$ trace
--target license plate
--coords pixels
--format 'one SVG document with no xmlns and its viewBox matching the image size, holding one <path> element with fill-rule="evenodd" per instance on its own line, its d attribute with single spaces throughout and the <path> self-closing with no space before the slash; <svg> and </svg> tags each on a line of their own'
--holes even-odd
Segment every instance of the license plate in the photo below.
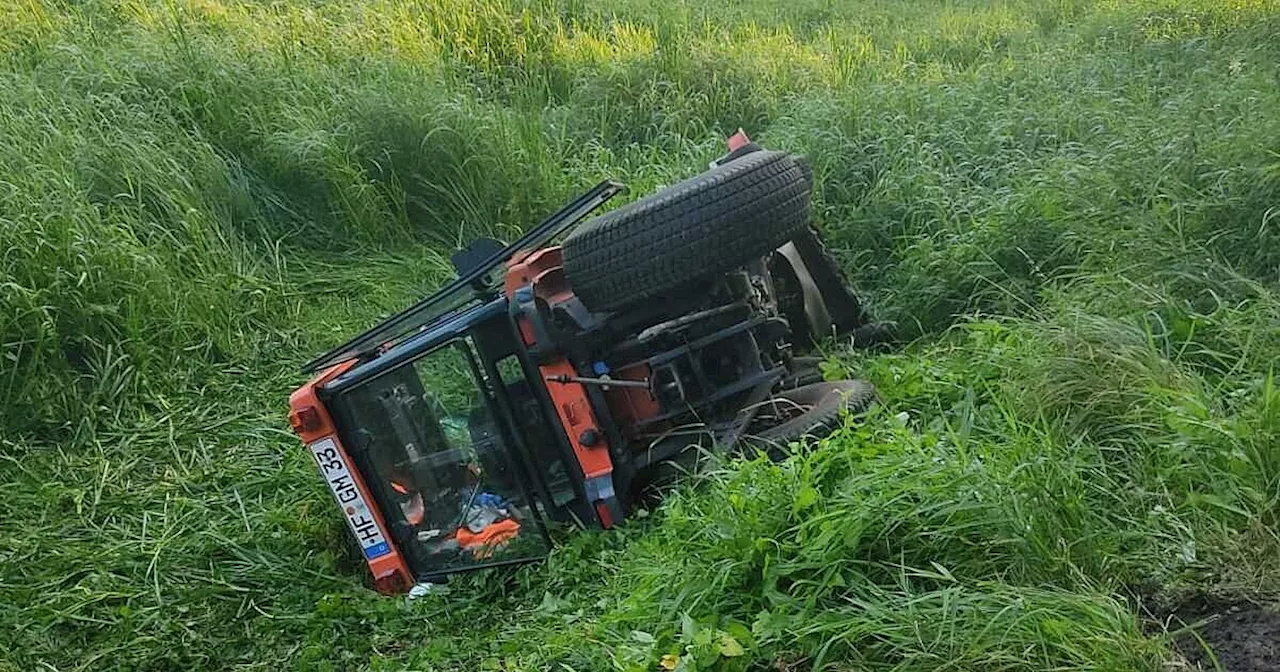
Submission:
<svg viewBox="0 0 1280 672">
<path fill-rule="evenodd" d="M 360 544 L 366 558 L 371 560 L 389 554 L 391 549 L 371 510 L 360 490 L 356 485 L 346 462 L 333 439 L 326 437 L 308 445 L 352 532 Z"/>
</svg>

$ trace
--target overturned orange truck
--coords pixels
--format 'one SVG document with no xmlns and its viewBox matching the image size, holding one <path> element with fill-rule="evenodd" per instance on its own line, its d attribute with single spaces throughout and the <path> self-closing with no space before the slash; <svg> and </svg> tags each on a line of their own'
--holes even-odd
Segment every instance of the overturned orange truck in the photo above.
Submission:
<svg viewBox="0 0 1280 672">
<path fill-rule="evenodd" d="M 841 410 L 867 406 L 874 390 L 862 380 L 824 381 L 806 351 L 827 335 L 851 334 L 856 345 L 883 341 L 887 331 L 869 320 L 809 223 L 811 173 L 802 157 L 763 149 L 740 132 L 729 140 L 729 153 L 701 174 L 592 219 L 587 216 L 624 188 L 611 180 L 595 186 L 510 245 L 480 238 L 452 257 L 458 277 L 444 288 L 307 365 L 314 377 L 290 396 L 290 422 L 314 458 L 381 593 L 404 592 L 418 582 L 439 582 L 455 572 L 526 562 L 544 557 L 556 526 L 611 527 L 620 523 L 652 489 L 703 448 L 722 449 L 749 444 L 768 450 L 806 434 L 819 435 L 833 427 Z"/>
</svg>

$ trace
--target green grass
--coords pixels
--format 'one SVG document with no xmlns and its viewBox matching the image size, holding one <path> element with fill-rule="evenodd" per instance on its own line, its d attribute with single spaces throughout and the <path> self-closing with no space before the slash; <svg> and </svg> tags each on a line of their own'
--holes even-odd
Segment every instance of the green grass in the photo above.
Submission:
<svg viewBox="0 0 1280 672">
<path fill-rule="evenodd" d="M 1207 590 L 1277 605 L 1280 589 L 1280 382 L 1280 6 L 1272 0 L 751 2 L 364 0 L 273 2 L 213 0 L 13 0 L 0 4 L 0 608 L 0 670 L 374 669 L 653 670 L 670 653 L 689 669 L 939 670 L 1161 670 L 1174 656 L 1165 638 L 1142 627 L 1143 602 Z M 285 403 L 301 362 L 443 282 L 449 252 L 474 234 L 511 236 L 602 177 L 622 178 L 640 194 L 701 169 L 738 125 L 769 146 L 808 154 L 820 183 L 814 211 L 825 236 L 881 318 L 895 320 L 914 342 L 896 353 L 856 354 L 830 344 L 830 374 L 867 376 L 882 390 L 883 411 L 782 463 L 727 461 L 675 493 L 649 518 L 614 533 L 576 535 L 540 566 L 463 578 L 446 594 L 412 602 L 375 596 L 341 554 L 341 525 L 311 463 L 285 426 Z"/>
</svg>

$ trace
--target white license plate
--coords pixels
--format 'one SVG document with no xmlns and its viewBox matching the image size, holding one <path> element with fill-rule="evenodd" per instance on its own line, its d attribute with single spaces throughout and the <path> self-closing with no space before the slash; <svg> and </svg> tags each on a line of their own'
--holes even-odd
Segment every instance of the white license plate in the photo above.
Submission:
<svg viewBox="0 0 1280 672">
<path fill-rule="evenodd" d="M 352 532 L 360 544 L 366 558 L 371 560 L 389 554 L 391 549 L 371 510 L 353 479 L 347 464 L 338 450 L 334 439 L 326 437 L 308 445 Z"/>
</svg>

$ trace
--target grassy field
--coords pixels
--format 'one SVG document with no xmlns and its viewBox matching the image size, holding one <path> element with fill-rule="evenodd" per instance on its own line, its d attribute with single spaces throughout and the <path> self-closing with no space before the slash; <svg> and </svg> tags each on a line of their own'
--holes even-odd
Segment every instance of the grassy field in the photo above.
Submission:
<svg viewBox="0 0 1280 672">
<path fill-rule="evenodd" d="M 1280 4 L 1274 0 L 714 1 L 453 0 L 0 0 L 0 670 L 656 670 L 666 654 L 689 670 L 1176 670 L 1169 637 L 1145 619 L 1188 594 L 1280 603 L 1280 71 Z M 510 237 L 601 177 L 622 178 L 638 195 L 702 169 L 739 125 L 768 146 L 808 154 L 818 179 L 814 216 L 880 319 L 897 321 L 912 343 L 894 352 L 864 356 L 830 345 L 831 374 L 869 377 L 883 392 L 883 411 L 780 464 L 733 461 L 690 483 L 644 521 L 614 533 L 577 535 L 542 565 L 455 581 L 448 593 L 411 602 L 375 596 L 340 555 L 342 530 L 327 492 L 283 419 L 299 363 L 444 281 L 451 249 L 477 233 Z"/>
</svg>

